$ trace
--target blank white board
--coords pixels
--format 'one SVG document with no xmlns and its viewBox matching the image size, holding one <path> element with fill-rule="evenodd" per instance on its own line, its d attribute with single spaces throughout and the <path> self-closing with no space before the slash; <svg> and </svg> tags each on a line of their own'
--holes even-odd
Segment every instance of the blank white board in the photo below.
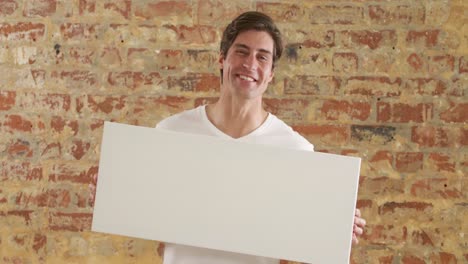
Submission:
<svg viewBox="0 0 468 264">
<path fill-rule="evenodd" d="M 336 264 L 349 263 L 355 205 L 357 196 L 360 162 L 359 158 L 235 142 L 212 137 L 179 133 L 152 128 L 148 128 L 105 122 L 102 142 L 97 189 L 92 226 L 93 231 L 254 255 L 317 264 L 331 263 Z"/>
</svg>

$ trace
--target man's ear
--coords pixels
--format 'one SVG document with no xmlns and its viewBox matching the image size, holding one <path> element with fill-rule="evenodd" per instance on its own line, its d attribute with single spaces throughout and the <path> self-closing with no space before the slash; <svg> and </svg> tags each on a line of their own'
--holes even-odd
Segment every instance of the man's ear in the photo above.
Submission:
<svg viewBox="0 0 468 264">
<path fill-rule="evenodd" d="M 219 54 L 218 64 L 219 62 L 219 68 L 222 70 L 223 69 L 224 57 L 222 53 Z"/>
</svg>

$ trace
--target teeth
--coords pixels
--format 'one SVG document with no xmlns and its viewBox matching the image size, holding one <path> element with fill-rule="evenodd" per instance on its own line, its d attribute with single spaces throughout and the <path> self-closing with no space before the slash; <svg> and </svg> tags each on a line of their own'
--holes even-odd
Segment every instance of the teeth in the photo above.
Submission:
<svg viewBox="0 0 468 264">
<path fill-rule="evenodd" d="M 255 80 L 254 79 L 250 77 L 242 75 L 239 75 L 240 78 L 244 80 L 251 81 L 251 82 Z"/>
</svg>

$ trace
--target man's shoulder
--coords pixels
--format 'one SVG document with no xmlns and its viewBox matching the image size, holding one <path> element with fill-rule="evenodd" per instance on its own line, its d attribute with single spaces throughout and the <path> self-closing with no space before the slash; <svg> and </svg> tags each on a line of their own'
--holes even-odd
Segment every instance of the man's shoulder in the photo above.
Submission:
<svg viewBox="0 0 468 264">
<path fill-rule="evenodd" d="M 287 147 L 297 149 L 307 150 L 314 151 L 314 146 L 309 141 L 297 132 L 290 126 L 282 120 L 272 114 L 272 120 L 270 125 L 268 131 L 266 131 L 266 135 L 267 135 L 278 140 Z"/>
<path fill-rule="evenodd" d="M 196 134 L 205 134 L 209 133 L 209 129 L 207 125 L 204 117 L 205 113 L 204 110 L 204 106 L 199 106 L 199 107 L 181 112 L 173 115 L 162 120 L 156 125 L 156 128 L 169 130 L 177 132 Z"/>
<path fill-rule="evenodd" d="M 200 107 L 195 108 L 188 110 L 186 110 L 168 117 L 160 121 L 156 126 L 156 128 L 165 128 L 169 129 L 174 126 L 178 126 L 181 124 L 187 125 L 189 123 L 194 122 L 198 122 L 201 120 L 200 115 Z"/>
</svg>

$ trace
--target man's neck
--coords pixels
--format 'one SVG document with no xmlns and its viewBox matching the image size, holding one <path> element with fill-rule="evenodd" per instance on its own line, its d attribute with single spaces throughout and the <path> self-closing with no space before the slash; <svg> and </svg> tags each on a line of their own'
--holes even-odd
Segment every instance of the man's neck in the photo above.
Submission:
<svg viewBox="0 0 468 264">
<path fill-rule="evenodd" d="M 262 125 L 269 114 L 263 109 L 261 98 L 250 100 L 241 100 L 243 101 L 236 100 L 232 97 L 221 96 L 217 102 L 207 106 L 206 111 L 209 120 L 220 130 L 224 133 L 234 138 L 239 138 L 249 134 Z"/>
</svg>

